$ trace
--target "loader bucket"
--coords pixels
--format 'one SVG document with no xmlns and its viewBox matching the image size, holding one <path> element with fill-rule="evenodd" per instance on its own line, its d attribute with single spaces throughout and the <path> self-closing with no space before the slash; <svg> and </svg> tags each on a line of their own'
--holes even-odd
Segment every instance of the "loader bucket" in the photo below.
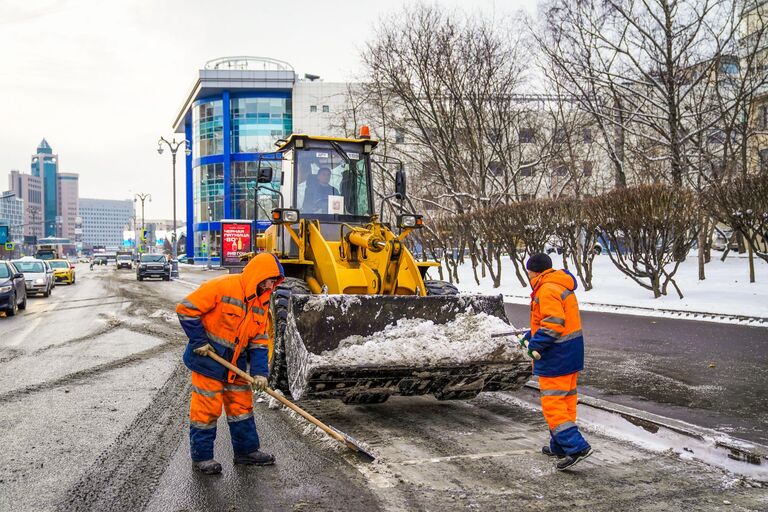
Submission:
<svg viewBox="0 0 768 512">
<path fill-rule="evenodd" d="M 441 399 L 471 399 L 480 392 L 519 389 L 531 376 L 531 361 L 512 337 L 492 337 L 490 335 L 513 330 L 506 319 L 501 296 L 428 296 L 294 295 L 291 300 L 285 338 L 286 359 L 290 392 L 294 398 L 339 398 L 348 403 L 380 403 L 392 395 L 413 395 L 432 394 Z"/>
</svg>

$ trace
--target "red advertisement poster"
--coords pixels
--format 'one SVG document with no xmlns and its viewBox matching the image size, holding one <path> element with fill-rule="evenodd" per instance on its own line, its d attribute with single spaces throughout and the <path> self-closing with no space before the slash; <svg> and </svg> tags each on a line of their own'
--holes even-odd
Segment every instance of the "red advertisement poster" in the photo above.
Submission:
<svg viewBox="0 0 768 512">
<path fill-rule="evenodd" d="M 222 221 L 222 264 L 225 266 L 243 266 L 245 262 L 240 261 L 240 256 L 251 251 L 251 222 L 232 222 Z"/>
</svg>

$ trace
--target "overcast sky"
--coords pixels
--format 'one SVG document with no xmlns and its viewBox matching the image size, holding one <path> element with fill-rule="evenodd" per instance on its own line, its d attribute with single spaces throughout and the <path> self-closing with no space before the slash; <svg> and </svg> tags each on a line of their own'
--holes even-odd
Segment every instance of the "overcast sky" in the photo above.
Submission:
<svg viewBox="0 0 768 512">
<path fill-rule="evenodd" d="M 146 208 L 146 218 L 171 218 L 171 161 L 167 152 L 160 157 L 156 151 L 159 135 L 172 136 L 171 123 L 197 72 L 208 59 L 236 55 L 266 56 L 290 62 L 299 74 L 314 73 L 329 81 L 345 81 L 360 75 L 359 49 L 368 38 L 378 17 L 399 9 L 409 1 L 311 0 L 269 1 L 261 0 L 0 0 L 0 85 L 4 107 L 0 115 L 0 191 L 8 188 L 7 175 L 11 168 L 29 172 L 30 156 L 44 136 L 60 158 L 60 171 L 80 173 L 80 197 L 131 199 L 136 192 L 152 193 L 153 201 Z M 534 13 L 534 0 L 443 0 L 436 2 L 454 8 L 468 8 L 501 18 L 521 9 Z M 181 161 L 177 173 L 177 218 L 184 219 L 184 169 Z"/>
</svg>

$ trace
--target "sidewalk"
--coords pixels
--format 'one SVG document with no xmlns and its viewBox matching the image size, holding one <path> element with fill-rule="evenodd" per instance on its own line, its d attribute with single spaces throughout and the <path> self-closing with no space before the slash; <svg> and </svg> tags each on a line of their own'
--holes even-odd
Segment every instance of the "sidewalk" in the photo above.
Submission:
<svg viewBox="0 0 768 512">
<path fill-rule="evenodd" d="M 720 253 L 714 252 L 712 261 L 705 266 L 706 280 L 699 282 L 697 256 L 695 250 L 680 266 L 675 278 L 685 298 L 680 299 L 670 285 L 669 295 L 654 299 L 651 291 L 643 288 L 616 269 L 607 255 L 600 255 L 595 258 L 594 266 L 593 289 L 585 292 L 579 282 L 577 296 L 583 310 L 646 316 L 656 316 L 693 319 L 760 326 L 768 326 L 768 264 L 759 259 L 755 261 L 757 283 L 749 283 L 747 259 L 739 257 L 728 257 L 724 263 L 719 260 Z M 468 261 L 459 268 L 459 288 L 463 293 L 502 294 L 508 303 L 529 304 L 531 288 L 521 286 L 515 275 L 514 267 L 509 258 L 503 258 L 501 286 L 494 289 L 491 277 L 481 278 L 479 286 L 475 281 L 471 265 Z M 552 254 L 554 268 L 562 268 L 562 256 Z M 438 278 L 437 272 L 431 270 L 430 275 L 434 280 Z"/>
</svg>

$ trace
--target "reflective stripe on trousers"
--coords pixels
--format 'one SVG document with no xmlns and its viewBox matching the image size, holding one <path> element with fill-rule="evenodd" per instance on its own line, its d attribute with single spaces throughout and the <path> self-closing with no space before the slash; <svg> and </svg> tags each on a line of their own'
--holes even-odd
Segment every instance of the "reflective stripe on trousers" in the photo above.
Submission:
<svg viewBox="0 0 768 512">
<path fill-rule="evenodd" d="M 234 453 L 239 454 L 247 454 L 259 449 L 259 440 L 253 416 L 253 394 L 249 384 L 240 378 L 231 384 L 210 378 L 193 371 L 192 378 L 190 409 L 190 449 L 193 460 L 207 460 L 213 457 L 213 447 L 216 434 L 216 425 L 223 408 L 227 417 Z"/>
<path fill-rule="evenodd" d="M 553 431 L 561 425 L 568 423 L 575 425 L 576 419 L 577 393 L 577 385 L 578 371 L 567 375 L 555 377 L 549 377 L 539 376 L 539 382 L 541 399 L 542 411 L 551 431 Z"/>
</svg>

